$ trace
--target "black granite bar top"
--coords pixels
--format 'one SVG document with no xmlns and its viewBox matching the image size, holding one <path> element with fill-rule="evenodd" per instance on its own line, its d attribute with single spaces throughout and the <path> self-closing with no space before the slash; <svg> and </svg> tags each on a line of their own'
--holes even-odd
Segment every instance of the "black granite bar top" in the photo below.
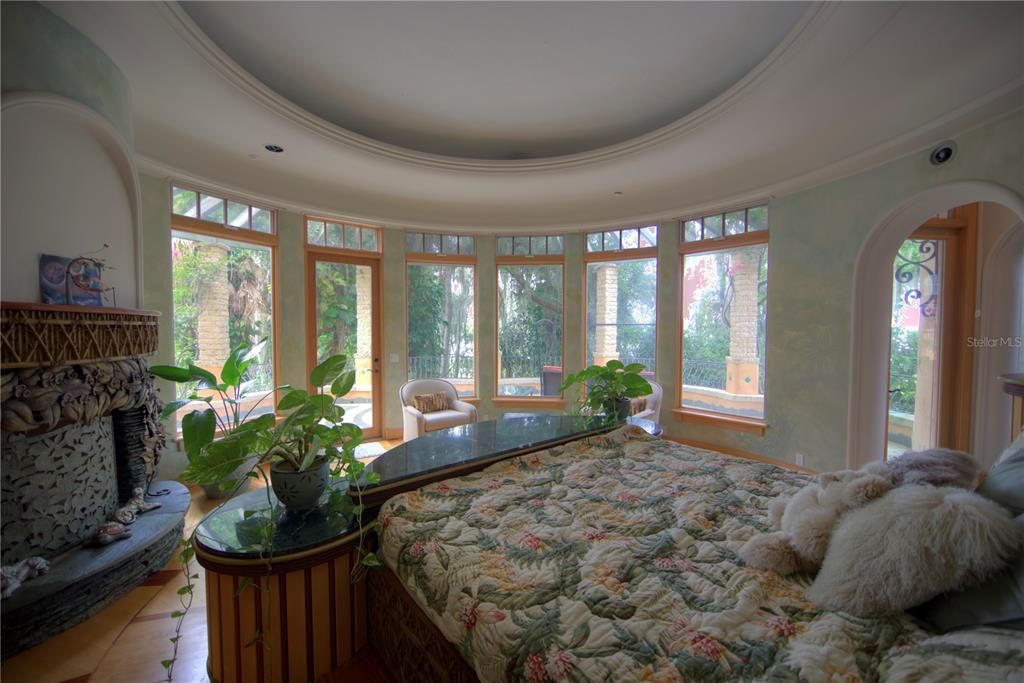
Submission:
<svg viewBox="0 0 1024 683">
<path fill-rule="evenodd" d="M 319 546 L 358 530 L 358 524 L 352 512 L 353 502 L 347 494 L 347 480 L 332 477 L 329 486 L 321 498 L 319 506 L 304 513 L 292 513 L 285 510 L 271 489 L 260 489 L 235 497 L 206 516 L 196 529 L 194 541 L 202 550 L 218 556 L 245 559 L 263 559 L 269 556 L 279 557 Z M 272 543 L 267 542 L 267 535 L 272 532 Z"/>
<path fill-rule="evenodd" d="M 534 414 L 458 426 L 429 433 L 391 449 L 368 465 L 367 469 L 380 475 L 380 482 L 375 485 L 363 484 L 366 491 L 456 466 L 527 450 L 540 450 L 546 446 L 607 431 L 623 423 L 607 423 L 598 418 L 574 416 Z M 652 431 L 656 426 L 652 422 L 631 418 L 627 421 Z"/>
</svg>

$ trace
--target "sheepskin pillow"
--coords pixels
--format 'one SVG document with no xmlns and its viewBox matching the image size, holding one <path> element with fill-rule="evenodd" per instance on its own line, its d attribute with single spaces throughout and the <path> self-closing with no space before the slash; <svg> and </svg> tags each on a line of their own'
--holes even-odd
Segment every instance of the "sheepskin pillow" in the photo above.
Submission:
<svg viewBox="0 0 1024 683">
<path fill-rule="evenodd" d="M 878 500 L 844 515 L 834 533 L 820 571 L 807 593 L 809 599 L 826 607 L 859 616 L 881 616 L 900 612 L 920 604 L 940 593 L 958 590 L 977 583 L 1005 567 L 1021 545 L 1021 529 L 1006 509 L 979 495 L 960 488 L 915 485 L 897 488 Z"/>
</svg>

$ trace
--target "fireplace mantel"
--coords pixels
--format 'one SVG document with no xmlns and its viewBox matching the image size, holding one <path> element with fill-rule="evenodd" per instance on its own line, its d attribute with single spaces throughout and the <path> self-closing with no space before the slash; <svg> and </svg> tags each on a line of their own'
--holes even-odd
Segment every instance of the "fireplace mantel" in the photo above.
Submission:
<svg viewBox="0 0 1024 683">
<path fill-rule="evenodd" d="M 0 307 L 0 369 L 13 369 L 121 360 L 154 354 L 158 347 L 158 332 L 160 313 L 156 311 L 101 307 L 58 305 L 12 302 L 1 302 Z"/>
</svg>

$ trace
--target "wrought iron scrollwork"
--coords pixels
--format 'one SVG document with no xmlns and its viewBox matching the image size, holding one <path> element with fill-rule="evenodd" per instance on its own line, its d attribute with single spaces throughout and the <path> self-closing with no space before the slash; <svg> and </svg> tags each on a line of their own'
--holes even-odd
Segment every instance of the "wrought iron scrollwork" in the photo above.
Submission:
<svg viewBox="0 0 1024 683">
<path fill-rule="evenodd" d="M 901 297 L 906 305 L 918 307 L 924 317 L 934 317 L 937 312 L 941 279 L 938 274 L 939 262 L 939 240 L 913 240 L 917 247 L 917 259 L 904 254 L 902 249 L 897 252 L 894 279 L 900 286 L 912 283 L 917 275 L 917 286 L 906 290 Z M 926 281 L 930 284 L 930 288 L 923 285 Z"/>
</svg>

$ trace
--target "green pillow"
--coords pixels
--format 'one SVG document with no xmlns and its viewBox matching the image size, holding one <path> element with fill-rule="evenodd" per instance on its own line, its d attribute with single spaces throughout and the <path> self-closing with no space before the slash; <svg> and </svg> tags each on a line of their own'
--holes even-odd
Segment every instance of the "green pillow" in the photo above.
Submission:
<svg viewBox="0 0 1024 683">
<path fill-rule="evenodd" d="M 978 489 L 978 493 L 1006 507 L 1015 516 L 1024 514 L 1024 449 L 1008 449 L 999 460 L 989 471 L 984 481 Z"/>
<path fill-rule="evenodd" d="M 1015 629 L 1024 631 L 1024 548 L 1022 548 L 1008 567 L 983 583 L 965 590 L 938 596 L 911 612 L 928 623 L 939 633 L 961 628 L 984 625 Z M 1015 519 L 1024 535 L 1024 514 Z"/>
</svg>

